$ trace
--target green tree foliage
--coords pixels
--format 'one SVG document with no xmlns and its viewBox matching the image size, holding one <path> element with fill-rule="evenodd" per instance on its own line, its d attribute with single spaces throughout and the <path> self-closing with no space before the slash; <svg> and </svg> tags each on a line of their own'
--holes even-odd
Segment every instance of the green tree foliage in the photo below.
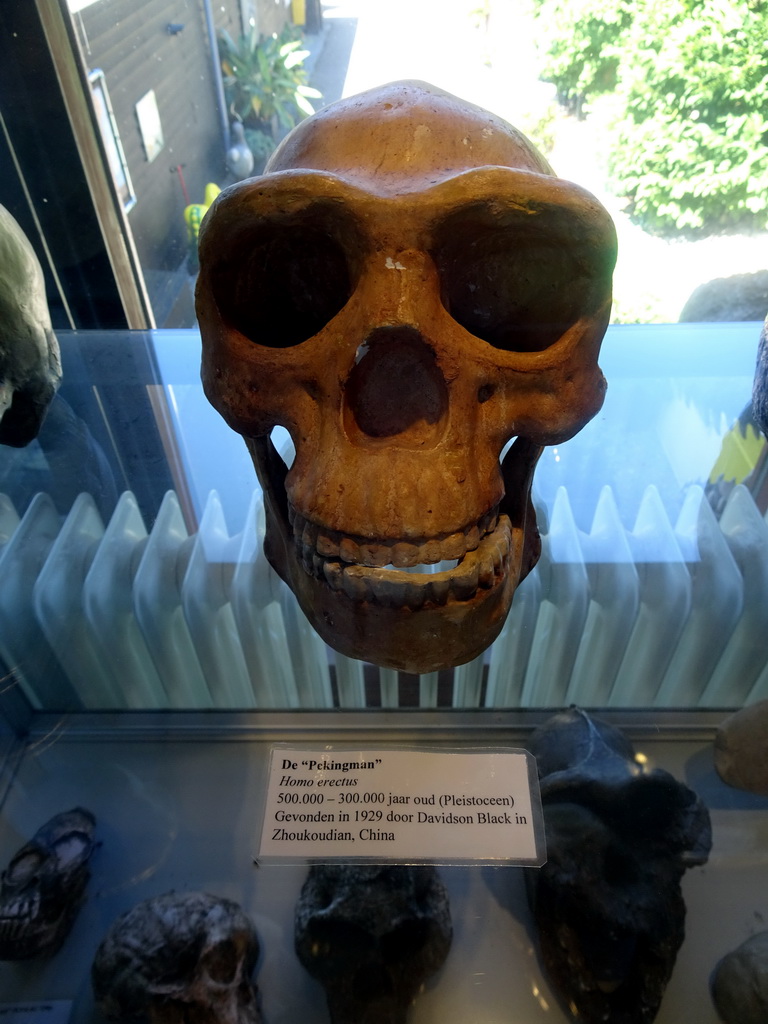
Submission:
<svg viewBox="0 0 768 1024">
<path fill-rule="evenodd" d="M 537 33 L 538 44 L 544 59 L 543 78 L 555 84 L 559 102 L 572 113 L 582 116 L 590 97 L 615 89 L 622 50 L 622 40 L 631 22 L 632 0 L 539 0 L 538 8 Z"/>
<path fill-rule="evenodd" d="M 624 64 L 619 87 L 624 114 L 610 162 L 613 177 L 630 202 L 631 213 L 651 230 L 717 231 L 742 227 L 768 228 L 768 31 L 768 20 L 762 3 L 752 8 L 745 0 L 656 0 L 641 5 L 626 40 L 633 58 Z"/>
<path fill-rule="evenodd" d="M 540 21 L 550 4 L 576 3 L 583 7 L 578 23 L 560 28 L 558 47 L 567 51 L 569 38 L 577 50 L 584 30 L 593 32 L 589 63 L 573 53 L 564 85 L 570 88 L 574 69 L 582 65 L 576 87 L 582 89 L 582 101 L 612 89 L 618 114 L 610 138 L 609 164 L 616 192 L 627 198 L 629 211 L 646 229 L 661 233 L 710 233 L 728 230 L 768 228 L 768 4 L 763 0 L 635 0 L 610 43 L 606 43 L 605 21 L 589 30 L 588 5 L 577 0 L 542 0 Z M 551 77 L 560 90 L 560 79 Z"/>
</svg>

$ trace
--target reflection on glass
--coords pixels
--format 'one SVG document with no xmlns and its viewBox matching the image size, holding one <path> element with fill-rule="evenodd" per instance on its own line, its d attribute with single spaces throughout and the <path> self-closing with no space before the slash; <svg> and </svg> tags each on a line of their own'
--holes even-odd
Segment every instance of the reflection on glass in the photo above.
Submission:
<svg viewBox="0 0 768 1024">
<path fill-rule="evenodd" d="M 92 96 L 110 169 L 119 195 L 126 212 L 130 210 L 136 202 L 119 133 L 110 102 L 103 71 L 97 69 L 89 73 Z"/>
</svg>

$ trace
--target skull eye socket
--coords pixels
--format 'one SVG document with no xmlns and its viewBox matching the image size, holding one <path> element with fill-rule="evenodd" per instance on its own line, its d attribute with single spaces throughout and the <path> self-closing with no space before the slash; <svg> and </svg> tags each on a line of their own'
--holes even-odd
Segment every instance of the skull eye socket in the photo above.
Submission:
<svg viewBox="0 0 768 1024">
<path fill-rule="evenodd" d="M 308 931 L 308 947 L 316 958 L 316 967 L 327 975 L 338 973 L 345 974 L 370 958 L 374 943 L 371 934 L 353 922 L 318 917 L 309 922 Z"/>
<path fill-rule="evenodd" d="M 274 348 L 287 348 L 301 343 L 317 334 L 346 305 L 354 290 L 358 276 L 360 244 L 355 226 L 348 217 L 340 218 L 337 211 L 320 204 L 298 214 L 259 219 L 243 228 L 211 269 L 211 289 L 222 317 L 232 327 L 259 344 Z"/>
<path fill-rule="evenodd" d="M 206 952 L 204 959 L 206 973 L 213 982 L 223 985 L 231 985 L 235 978 L 241 956 L 236 943 L 231 937 L 219 942 Z"/>
<path fill-rule="evenodd" d="M 615 887 L 634 885 L 638 879 L 638 864 L 628 848 L 624 848 L 615 842 L 604 849 L 602 858 L 603 870 L 603 876 L 607 884 Z"/>
<path fill-rule="evenodd" d="M 35 850 L 26 853 L 19 857 L 15 858 L 10 867 L 5 873 L 5 878 L 8 883 L 17 886 L 34 884 L 38 879 L 47 859 L 43 853 Z"/>
<path fill-rule="evenodd" d="M 439 225 L 432 254 L 441 280 L 441 300 L 448 313 L 466 330 L 497 348 L 513 352 L 543 351 L 556 343 L 584 312 L 595 292 L 594 271 L 581 252 L 562 214 L 557 223 L 551 213 L 537 215 L 535 226 L 528 224 L 531 214 L 507 213 L 501 216 L 486 208 L 460 211 Z"/>
<path fill-rule="evenodd" d="M 401 923 L 390 932 L 382 937 L 381 942 L 382 957 L 385 963 L 392 965 L 397 965 L 404 962 L 413 962 L 429 945 L 430 941 L 434 939 L 434 924 L 426 918 L 422 919 L 411 918 Z"/>
</svg>

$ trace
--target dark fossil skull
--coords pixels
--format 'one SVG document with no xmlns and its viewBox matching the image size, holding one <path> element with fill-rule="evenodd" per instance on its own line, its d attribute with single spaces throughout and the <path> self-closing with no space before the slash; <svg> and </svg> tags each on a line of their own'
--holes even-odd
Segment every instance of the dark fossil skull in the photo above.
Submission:
<svg viewBox="0 0 768 1024">
<path fill-rule="evenodd" d="M 0 960 L 18 960 L 55 953 L 69 932 L 81 904 L 85 887 L 90 876 L 88 862 L 96 844 L 93 838 L 95 819 L 89 811 L 79 807 L 52 817 L 14 856 L 0 878 Z"/>
<path fill-rule="evenodd" d="M 663 769 L 650 769 L 635 758 L 633 747 L 620 731 L 574 708 L 557 714 L 532 735 L 528 748 L 537 759 L 545 823 L 548 861 L 541 869 L 528 875 L 530 901 L 535 918 L 543 964 L 557 992 L 576 1020 L 597 1024 L 648 1024 L 655 1018 L 684 936 L 685 906 L 679 882 L 686 868 L 706 861 L 712 841 L 708 811 L 696 795 Z"/>
<path fill-rule="evenodd" d="M 235 902 L 200 892 L 179 894 L 171 892 L 144 901 L 117 919 L 97 950 L 92 969 L 92 981 L 95 999 L 107 1016 L 118 1021 L 148 1018 L 155 1024 L 260 1024 L 261 1018 L 251 977 L 260 949 L 253 924 Z"/>
<path fill-rule="evenodd" d="M 447 894 L 435 869 L 430 866 L 350 866 L 320 865 L 311 867 L 297 904 L 295 940 L 297 955 L 307 970 L 325 987 L 332 1024 L 404 1024 L 408 1008 L 429 976 L 443 964 L 450 948 L 452 932 Z"/>
</svg>

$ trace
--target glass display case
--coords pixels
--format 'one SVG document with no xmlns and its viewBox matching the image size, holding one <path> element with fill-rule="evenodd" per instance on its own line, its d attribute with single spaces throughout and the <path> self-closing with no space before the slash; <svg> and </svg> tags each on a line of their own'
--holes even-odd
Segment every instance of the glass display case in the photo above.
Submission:
<svg viewBox="0 0 768 1024">
<path fill-rule="evenodd" d="M 741 964 L 730 1008 L 713 999 L 713 971 L 747 939 L 768 935 L 768 773 L 762 712 L 768 693 L 768 447 L 752 408 L 752 385 L 766 295 L 762 94 L 748 56 L 765 33 L 760 3 L 674 12 L 667 2 L 561 25 L 558 4 L 326 3 L 306 0 L 32 0 L 0 6 L 0 427 L 10 400 L 5 356 L 29 336 L 15 330 L 11 306 L 55 331 L 63 370 L 37 436 L 0 444 L 0 1019 L 11 1024 L 101 1024 L 108 1019 L 198 1024 L 435 1024 L 439 1021 L 753 1024 L 738 1007 L 750 972 L 765 989 L 765 949 Z M 226 344 L 263 348 L 265 372 L 206 358 L 205 390 L 239 427 L 237 400 L 278 390 L 275 352 L 309 347 L 329 367 L 346 439 L 352 403 L 371 402 L 394 367 L 399 383 L 381 417 L 360 407 L 381 477 L 415 509 L 422 479 L 380 456 L 389 435 L 404 433 L 403 450 L 443 446 L 442 482 L 427 513 L 475 474 L 492 499 L 435 531 L 337 530 L 293 504 L 292 541 L 308 575 L 350 598 L 347 626 L 366 636 L 361 610 L 369 599 L 405 618 L 427 606 L 466 635 L 463 602 L 507 579 L 512 550 L 526 569 L 537 545 L 522 475 L 496 466 L 501 441 L 516 434 L 534 477 L 531 498 L 542 549 L 489 642 L 420 675 L 342 653 L 291 588 L 267 536 L 277 517 L 254 469 L 254 450 L 306 470 L 306 430 L 274 403 L 243 440 L 211 406 L 201 382 L 201 352 Z M 284 147 L 246 232 L 228 186 L 259 172 L 294 119 L 355 93 L 319 167 Z M 491 439 L 476 466 L 455 419 L 449 435 L 433 428 L 459 392 Z M 329 457 L 324 508 L 356 489 L 373 508 L 371 480 L 345 480 Z M 479 367 L 510 371 L 501 390 L 475 376 L 464 391 L 455 384 L 470 348 Z M 341 313 L 373 304 L 369 260 L 384 298 L 377 315 L 339 327 Z M 296 358 L 297 402 L 319 404 L 324 390 Z M 5 212 L 30 244 L 29 264 L 4 249 Z M 678 70 L 701 47 L 709 71 L 699 93 Z M 608 313 L 615 223 L 619 240 L 612 321 L 598 354 L 608 393 L 594 363 Z M 524 495 L 494 555 L 505 487 Z M 537 437 L 515 386 L 549 410 Z M 397 142 L 366 133 L 371 116 L 406 127 Z M 443 325 L 427 336 L 413 310 L 431 286 L 425 319 Z M 394 571 L 380 590 L 348 568 Z M 415 125 L 388 117 L 406 95 Z M 592 72 L 584 63 L 584 34 L 597 36 Z M 347 165 L 329 167 L 347 130 Z M 341 372 L 331 358 L 344 341 L 351 359 Z M 414 665 L 410 651 L 394 650 L 389 663 Z M 653 31 L 659 52 L 635 44 Z M 447 109 L 462 131 L 443 132 Z M 427 415 L 412 397 L 430 393 Z"/>
<path fill-rule="evenodd" d="M 470 750 L 525 749 L 533 730 L 558 710 L 575 703 L 625 731 L 648 766 L 665 769 L 699 796 L 711 816 L 713 843 L 708 862 L 687 870 L 682 882 L 687 911 L 685 937 L 656 1020 L 718 1021 L 708 987 L 717 960 L 764 925 L 766 799 L 728 786 L 715 774 L 714 733 L 728 712 L 766 696 L 768 661 L 763 443 L 748 416 L 759 324 L 610 327 L 600 357 L 609 386 L 603 411 L 573 440 L 544 452 L 533 489 L 543 543 L 541 562 L 517 591 L 507 624 L 487 653 L 466 665 L 418 676 L 353 661 L 322 644 L 263 555 L 261 495 L 245 445 L 208 405 L 199 383 L 200 340 L 196 331 L 60 331 L 64 379 L 37 440 L 23 449 L 1 448 L 0 649 L 4 665 L 0 845 L 5 865 L 47 820 L 72 808 L 85 807 L 96 819 L 85 897 L 69 934 L 55 955 L 0 962 L 2 1003 L 76 1022 L 101 1020 L 89 979 L 95 951 L 117 916 L 153 895 L 199 890 L 238 902 L 254 922 L 261 949 L 254 976 L 265 1021 L 328 1020 L 325 994 L 294 953 L 294 917 L 307 863 L 258 861 L 259 840 L 272 748 Z M 407 1015 L 414 1024 L 445 1019 L 544 1021 L 570 1019 L 540 962 L 526 892 L 526 866 L 459 862 L 435 855 L 453 921 L 453 940 L 443 966 L 425 982 Z M 290 442 L 276 435 L 276 445 L 290 462 Z"/>
</svg>

